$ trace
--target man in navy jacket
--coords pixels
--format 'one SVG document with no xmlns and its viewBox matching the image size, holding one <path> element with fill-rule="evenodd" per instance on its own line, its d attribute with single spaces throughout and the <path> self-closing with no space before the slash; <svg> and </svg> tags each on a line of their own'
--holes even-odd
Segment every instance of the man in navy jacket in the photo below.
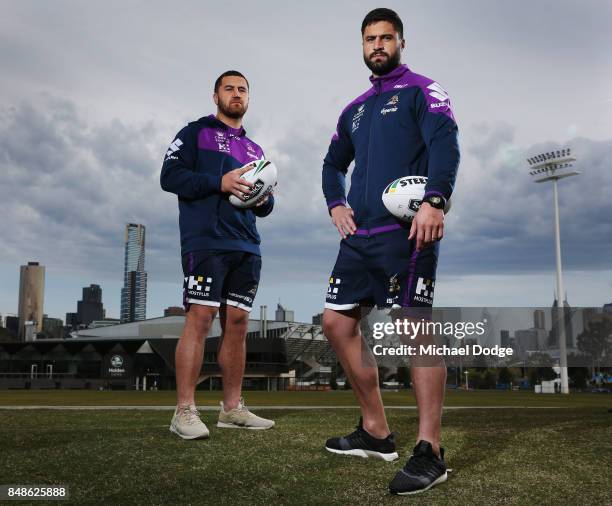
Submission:
<svg viewBox="0 0 612 506">
<path fill-rule="evenodd" d="M 355 99 L 342 112 L 322 167 L 323 190 L 333 223 L 342 237 L 339 254 L 330 278 L 323 318 L 324 332 L 334 349 L 360 404 L 362 416 L 356 431 L 349 435 L 329 439 L 325 447 L 330 452 L 364 457 L 373 456 L 389 461 L 398 458 L 394 438 L 388 427 L 378 384 L 378 372 L 375 365 L 364 365 L 360 328 L 361 308 L 376 305 L 380 308 L 400 309 L 415 318 L 432 307 L 439 242 L 443 235 L 445 205 L 452 193 L 459 162 L 457 127 L 447 93 L 437 82 L 413 72 L 401 63 L 401 53 L 405 46 L 402 21 L 393 10 L 381 8 L 370 12 L 361 23 L 364 62 L 372 72 L 370 89 Z M 435 367 L 410 367 L 419 412 L 419 432 L 413 454 L 389 485 L 391 493 L 408 494 L 420 492 L 445 480 L 447 476 L 443 450 L 440 446 L 440 429 L 446 372 L 443 361 L 438 360 Z M 410 175 L 427 177 L 424 200 L 411 225 L 399 221 L 385 209 L 381 196 L 386 186 L 397 178 Z M 355 161 L 348 198 L 345 193 L 345 179 L 349 165 Z"/>
<path fill-rule="evenodd" d="M 178 195 L 182 262 L 184 274 L 184 303 L 186 311 L 185 326 L 176 348 L 177 406 L 169 429 L 183 439 L 207 438 L 209 433 L 195 406 L 195 388 L 202 364 L 204 341 L 218 311 L 222 330 L 222 341 L 217 355 L 223 378 L 223 400 L 217 426 L 228 428 L 269 429 L 275 422 L 253 415 L 245 406 L 240 393 L 245 365 L 248 318 L 258 287 L 261 266 L 260 239 L 255 224 L 256 216 L 265 217 L 272 211 L 275 199 L 271 195 L 258 203 L 256 207 L 244 209 L 233 206 L 229 201 L 230 193 L 241 198 L 254 186 L 241 176 L 253 167 L 253 162 L 264 157 L 262 149 L 247 137 L 241 122 L 249 104 L 249 83 L 239 71 L 227 71 L 216 80 L 213 97 L 217 108 L 216 115 L 207 116 L 190 123 L 178 133 L 166 152 L 160 179 L 162 189 Z"/>
</svg>

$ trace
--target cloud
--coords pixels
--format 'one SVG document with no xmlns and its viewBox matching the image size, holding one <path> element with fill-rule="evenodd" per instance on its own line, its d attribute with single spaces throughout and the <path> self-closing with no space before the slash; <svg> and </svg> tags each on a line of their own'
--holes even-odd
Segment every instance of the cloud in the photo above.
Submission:
<svg viewBox="0 0 612 506">
<path fill-rule="evenodd" d="M 116 119 L 103 124 L 88 120 L 73 102 L 46 97 L 38 105 L 24 104 L 0 112 L 0 167 L 4 178 L 0 191 L 0 209 L 5 225 L 0 254 L 5 262 L 19 263 L 33 258 L 57 269 L 76 272 L 91 272 L 114 279 L 122 274 L 122 244 L 124 223 L 134 221 L 147 225 L 147 267 L 152 280 L 171 281 L 176 278 L 179 251 L 176 197 L 160 190 L 158 179 L 162 155 L 168 141 L 151 122 L 129 123 Z M 552 193 L 550 185 L 534 185 L 528 176 L 525 158 L 535 153 L 560 147 L 552 142 L 522 148 L 514 143 L 514 128 L 507 124 L 475 125 L 477 142 L 463 147 L 464 157 L 442 248 L 441 269 L 454 275 L 550 270 L 553 257 L 552 228 Z M 275 213 L 259 222 L 267 268 L 276 277 L 297 282 L 326 277 L 336 255 L 339 238 L 329 219 L 321 191 L 321 162 L 328 146 L 331 127 L 297 125 L 279 137 L 263 134 L 270 139 L 264 147 L 281 171 Z M 609 268 L 612 245 L 612 203 L 609 198 L 612 188 L 606 161 L 612 152 L 612 142 L 578 138 L 571 142 L 584 174 L 559 182 L 565 268 L 587 270 Z M 255 126 L 252 136 L 258 141 L 260 127 Z"/>
<path fill-rule="evenodd" d="M 39 105 L 24 103 L 2 111 L 0 122 L 0 164 L 4 181 L 0 189 L 0 212 L 4 218 L 6 239 L 0 246 L 0 254 L 5 262 L 22 262 L 28 259 L 36 259 L 60 269 L 93 272 L 101 276 L 114 276 L 122 272 L 122 232 L 124 224 L 129 221 L 153 223 L 158 230 L 170 227 L 173 206 L 169 200 L 161 198 L 158 181 L 158 172 L 164 144 L 156 135 L 154 127 L 149 123 L 135 125 L 116 120 L 104 125 L 88 121 L 72 102 L 43 97 Z M 154 235 L 150 244 L 153 249 L 159 246 Z"/>
<path fill-rule="evenodd" d="M 0 111 L 0 211 L 4 223 L 0 252 L 3 264 L 15 266 L 34 259 L 46 265 L 50 282 L 60 274 L 66 279 L 115 284 L 120 283 L 123 269 L 123 226 L 130 221 L 147 225 L 147 267 L 150 285 L 151 315 L 161 314 L 161 308 L 179 302 L 181 279 L 177 197 L 161 190 L 158 179 L 162 156 L 171 138 L 167 124 L 91 119 L 74 102 L 47 96 Z M 552 142 L 521 147 L 515 140 L 515 127 L 501 122 L 470 126 L 470 136 L 462 142 L 463 158 L 439 263 L 440 297 L 445 304 L 467 304 L 478 295 L 467 295 L 462 286 L 500 278 L 506 300 L 515 300 L 522 291 L 519 280 L 546 280 L 554 268 L 552 190 L 549 185 L 536 185 L 530 180 L 525 159 L 537 153 L 562 147 Z M 249 134 L 265 148 L 268 157 L 278 164 L 280 175 L 275 212 L 258 222 L 264 259 L 259 303 L 274 304 L 279 298 L 299 310 L 301 319 L 320 310 L 327 278 L 338 252 L 339 237 L 329 218 L 321 191 L 321 165 L 334 125 L 297 123 L 279 134 L 261 122 L 249 121 Z M 570 292 L 591 301 L 581 282 L 601 290 L 591 273 L 609 272 L 612 247 L 612 183 L 606 163 L 612 153 L 612 142 L 577 138 L 568 143 L 576 154 L 581 175 L 560 182 L 563 262 L 569 287 L 572 278 L 579 285 Z M 58 303 L 64 292 L 55 281 L 50 308 L 58 315 L 73 309 L 74 300 Z M 116 294 L 107 290 L 105 298 L 113 314 Z M 548 298 L 553 279 L 537 292 Z"/>
<path fill-rule="evenodd" d="M 457 273 L 535 272 L 549 269 L 554 266 L 552 184 L 534 184 L 528 173 L 526 158 L 535 154 L 565 147 L 553 142 L 548 142 L 530 146 L 519 146 L 514 141 L 514 129 L 506 125 L 478 125 L 475 130 L 481 132 L 480 141 L 463 149 L 470 155 L 469 162 L 462 164 L 456 190 L 456 204 L 448 220 L 444 262 L 445 269 Z M 561 232 L 564 267 L 577 270 L 609 269 L 612 246 L 612 202 L 609 198 L 612 187 L 607 161 L 612 153 L 612 140 L 596 141 L 584 138 L 575 138 L 567 143 L 577 157 L 576 167 L 582 172 L 580 176 L 562 180 L 558 183 L 561 221 Z"/>
</svg>

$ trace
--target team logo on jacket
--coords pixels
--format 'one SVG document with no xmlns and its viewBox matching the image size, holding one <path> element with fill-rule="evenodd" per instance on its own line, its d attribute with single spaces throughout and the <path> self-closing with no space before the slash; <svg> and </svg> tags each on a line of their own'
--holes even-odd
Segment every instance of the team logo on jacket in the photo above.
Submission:
<svg viewBox="0 0 612 506">
<path fill-rule="evenodd" d="M 396 112 L 398 109 L 397 105 L 399 102 L 399 95 L 395 95 L 391 97 L 391 98 L 385 105 L 381 111 L 381 113 L 383 116 L 389 113 Z"/>
<path fill-rule="evenodd" d="M 166 153 L 166 159 L 177 159 L 179 158 L 174 155 L 175 152 L 179 150 L 183 143 L 179 138 L 176 138 L 170 145 Z"/>
<path fill-rule="evenodd" d="M 215 134 L 215 142 L 217 143 L 218 149 L 221 152 L 230 153 L 230 147 L 229 140 L 222 131 L 216 129 Z"/>
<path fill-rule="evenodd" d="M 427 89 L 431 91 L 429 91 L 429 96 L 436 100 L 438 102 L 430 103 L 430 108 L 433 109 L 444 107 L 449 107 L 449 94 L 436 82 L 434 82 L 427 86 Z"/>
<path fill-rule="evenodd" d="M 391 106 L 392 106 L 396 105 L 399 101 L 399 95 L 395 95 L 385 104 Z"/>
<path fill-rule="evenodd" d="M 358 108 L 352 119 L 352 124 L 351 133 L 353 133 L 359 128 L 360 122 L 365 110 L 365 104 L 361 104 Z"/>
<path fill-rule="evenodd" d="M 247 151 L 246 152 L 247 156 L 254 159 L 259 159 L 252 144 L 251 143 L 247 141 L 246 146 Z"/>
</svg>

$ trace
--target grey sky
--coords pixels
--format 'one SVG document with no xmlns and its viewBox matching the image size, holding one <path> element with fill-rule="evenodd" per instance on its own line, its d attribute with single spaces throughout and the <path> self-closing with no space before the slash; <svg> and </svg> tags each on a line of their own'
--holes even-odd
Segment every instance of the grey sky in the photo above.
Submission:
<svg viewBox="0 0 612 506">
<path fill-rule="evenodd" d="M 158 177 L 163 151 L 185 122 L 212 112 L 211 87 L 216 75 L 229 68 L 240 68 L 251 81 L 252 102 L 244 126 L 281 170 L 277 209 L 270 218 L 260 221 L 265 267 L 257 304 L 273 305 L 279 298 L 305 319 L 321 308 L 327 277 L 336 255 L 338 239 L 328 220 L 320 189 L 320 165 L 341 108 L 368 87 L 367 71 L 361 60 L 359 25 L 372 2 L 233 2 L 226 7 L 218 2 L 4 2 L 0 28 L 0 63 L 4 72 L 0 88 L 0 209 L 4 223 L 0 252 L 0 313 L 16 311 L 18 265 L 31 259 L 47 265 L 46 312 L 57 317 L 75 309 L 81 286 L 102 283 L 108 313 L 117 315 L 122 267 L 121 235 L 125 221 L 147 224 L 147 266 L 150 282 L 149 316 L 159 315 L 165 306 L 180 303 L 180 273 L 176 199 L 159 188 Z M 580 306 L 612 301 L 612 182 L 609 158 L 612 153 L 612 77 L 610 26 L 612 6 L 609 2 L 550 2 L 441 1 L 437 2 L 387 2 L 404 19 L 407 48 L 402 59 L 415 71 L 436 79 L 449 91 L 460 128 L 463 161 L 441 255 L 436 297 L 440 305 L 548 305 L 552 297 L 553 269 L 551 189 L 530 183 L 523 161 L 528 155 L 566 142 L 578 153 L 583 176 L 563 182 L 561 190 L 564 263 L 570 302 Z"/>
</svg>

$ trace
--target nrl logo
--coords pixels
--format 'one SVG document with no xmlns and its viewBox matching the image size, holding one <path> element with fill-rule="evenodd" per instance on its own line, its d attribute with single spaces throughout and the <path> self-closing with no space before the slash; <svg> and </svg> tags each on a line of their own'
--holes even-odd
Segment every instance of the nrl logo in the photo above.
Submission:
<svg viewBox="0 0 612 506">
<path fill-rule="evenodd" d="M 397 94 L 392 97 L 391 98 L 385 105 L 392 106 L 396 105 L 399 101 L 399 94 L 398 96 Z"/>
</svg>

